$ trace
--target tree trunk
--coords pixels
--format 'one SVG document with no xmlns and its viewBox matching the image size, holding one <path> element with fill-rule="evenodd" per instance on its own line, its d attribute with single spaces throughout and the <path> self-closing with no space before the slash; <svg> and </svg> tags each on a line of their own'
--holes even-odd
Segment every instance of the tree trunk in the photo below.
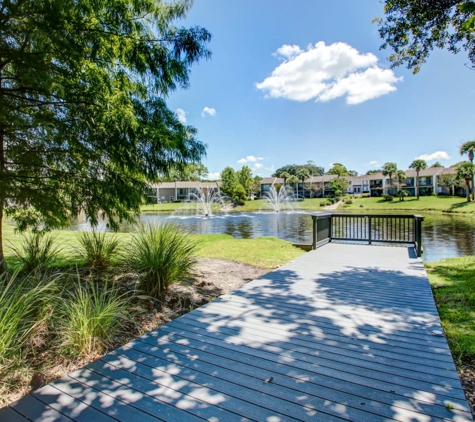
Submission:
<svg viewBox="0 0 475 422">
<path fill-rule="evenodd" d="M 416 179 L 415 183 L 416 189 L 416 197 L 418 201 L 419 199 L 419 172 L 416 172 Z"/>
<path fill-rule="evenodd" d="M 468 179 L 466 179 L 466 192 L 467 202 L 470 202 L 470 180 Z"/>
</svg>

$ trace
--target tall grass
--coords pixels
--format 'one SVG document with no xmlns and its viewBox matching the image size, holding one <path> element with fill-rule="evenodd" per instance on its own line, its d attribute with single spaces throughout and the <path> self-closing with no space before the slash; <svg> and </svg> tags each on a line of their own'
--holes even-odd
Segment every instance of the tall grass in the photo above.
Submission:
<svg viewBox="0 0 475 422">
<path fill-rule="evenodd" d="M 14 255 L 20 262 L 22 271 L 27 272 L 44 269 L 52 265 L 57 258 L 60 251 L 59 247 L 55 245 L 55 239 L 51 234 L 39 231 L 31 231 L 22 235 L 23 239 L 20 245 L 18 246 L 11 244 L 11 248 Z"/>
<path fill-rule="evenodd" d="M 177 225 L 167 222 L 165 223 L 143 225 L 132 239 L 130 251 L 127 259 L 129 264 L 140 276 L 139 289 L 152 297 L 158 297 L 172 284 L 190 276 L 197 261 L 196 253 L 197 249 L 197 244 L 196 240 L 182 231 Z"/>
<path fill-rule="evenodd" d="M 78 237 L 79 244 L 77 251 L 79 258 L 83 260 L 85 265 L 92 268 L 105 269 L 110 265 L 114 258 L 120 251 L 120 240 L 116 235 L 103 233 L 94 231 L 90 232 L 84 232 Z"/>
<path fill-rule="evenodd" d="M 58 305 L 56 315 L 59 331 L 61 351 L 73 356 L 89 356 L 95 354 L 101 354 L 112 344 L 114 336 L 132 319 L 129 312 L 131 298 L 130 294 L 121 293 L 117 287 L 91 282 L 85 283 L 78 279 L 74 287 L 66 292 L 64 298 Z"/>
<path fill-rule="evenodd" d="M 6 275 L 0 276 L 0 374 L 6 368 L 20 364 L 29 350 L 29 345 L 36 328 L 48 318 L 49 314 L 47 310 L 54 297 L 56 279 L 46 275 L 40 281 L 34 276 L 27 276 L 21 280 L 16 272 L 8 279 Z"/>
</svg>

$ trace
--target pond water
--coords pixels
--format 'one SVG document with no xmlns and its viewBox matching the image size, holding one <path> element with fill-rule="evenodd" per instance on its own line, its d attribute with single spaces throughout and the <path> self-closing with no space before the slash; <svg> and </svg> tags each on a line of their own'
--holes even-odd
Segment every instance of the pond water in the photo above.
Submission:
<svg viewBox="0 0 475 422">
<path fill-rule="evenodd" d="M 178 223 L 191 233 L 200 234 L 228 234 L 236 238 L 253 238 L 263 236 L 272 236 L 284 239 L 299 244 L 310 244 L 312 236 L 312 218 L 306 213 L 287 213 L 260 212 L 256 213 L 242 213 L 218 214 L 210 218 L 191 216 L 175 216 L 167 214 L 144 214 L 139 218 L 142 222 L 171 220 Z M 421 213 L 425 218 L 423 225 L 423 235 L 424 261 L 433 261 L 439 259 L 469 255 L 475 255 L 475 218 L 448 214 Z M 91 228 L 86 222 L 82 221 L 73 226 L 71 230 L 87 230 Z M 136 230 L 134 226 L 130 225 L 122 228 L 123 232 Z M 98 230 L 107 230 L 106 222 L 101 222 Z"/>
</svg>

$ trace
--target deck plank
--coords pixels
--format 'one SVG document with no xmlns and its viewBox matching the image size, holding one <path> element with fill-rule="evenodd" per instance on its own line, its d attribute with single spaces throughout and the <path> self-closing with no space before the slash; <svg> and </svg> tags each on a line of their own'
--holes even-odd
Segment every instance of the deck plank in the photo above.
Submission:
<svg viewBox="0 0 475 422">
<path fill-rule="evenodd" d="M 41 389 L 0 411 L 0 422 L 33 419 L 44 413 L 51 421 L 134 420 L 274 420 L 371 421 L 396 420 L 401 422 L 443 420 L 460 422 L 472 419 L 446 340 L 432 332 L 442 328 L 422 261 L 407 248 L 330 243 L 297 259 L 186 315 L 122 347 L 87 366 Z"/>
</svg>

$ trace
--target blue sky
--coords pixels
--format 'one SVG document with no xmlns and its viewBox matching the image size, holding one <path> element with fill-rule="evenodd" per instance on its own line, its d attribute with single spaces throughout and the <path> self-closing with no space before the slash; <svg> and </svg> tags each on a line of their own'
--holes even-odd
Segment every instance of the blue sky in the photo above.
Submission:
<svg viewBox="0 0 475 422">
<path fill-rule="evenodd" d="M 463 51 L 457 56 L 442 50 L 435 51 L 417 75 L 401 67 L 390 71 L 387 59 L 391 51 L 378 50 L 382 42 L 372 18 L 383 16 L 381 3 L 377 0 L 238 0 L 196 0 L 186 19 L 177 23 L 184 26 L 201 25 L 212 33 L 212 60 L 201 62 L 192 68 L 189 89 L 176 91 L 167 99 L 169 107 L 199 131 L 199 138 L 208 145 L 207 156 L 203 161 L 213 178 L 227 165 L 237 169 L 248 164 L 256 175 L 269 176 L 276 169 L 286 164 L 304 164 L 310 159 L 327 170 L 332 162 L 340 162 L 362 174 L 389 161 L 397 162 L 399 168 L 406 169 L 415 157 L 428 156 L 428 165 L 440 161 L 445 167 L 462 160 L 458 151 L 461 143 L 475 139 L 474 115 L 475 107 L 475 72 L 463 65 L 469 61 Z"/>
</svg>

